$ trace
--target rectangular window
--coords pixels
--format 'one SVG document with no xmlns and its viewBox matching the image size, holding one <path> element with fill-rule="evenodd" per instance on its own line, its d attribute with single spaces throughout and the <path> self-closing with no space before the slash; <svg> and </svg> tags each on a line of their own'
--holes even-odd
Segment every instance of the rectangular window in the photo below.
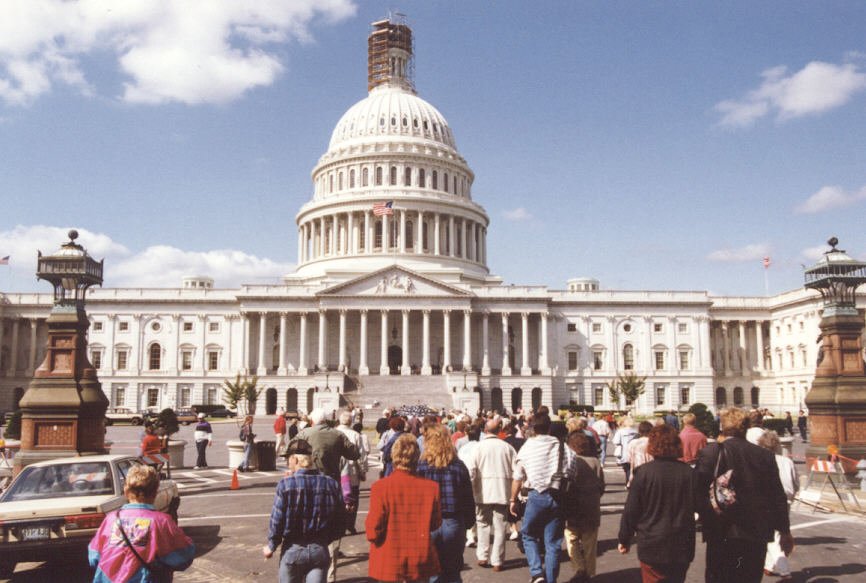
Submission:
<svg viewBox="0 0 866 583">
<path fill-rule="evenodd" d="M 665 403 L 666 385 L 655 385 L 656 406 L 663 406 Z"/>
<path fill-rule="evenodd" d="M 121 332 L 125 332 L 129 330 L 129 322 L 125 321 L 120 321 L 118 324 L 118 330 Z"/>
<path fill-rule="evenodd" d="M 690 385 L 680 385 L 680 405 L 687 405 L 691 402 L 690 393 Z"/>
<path fill-rule="evenodd" d="M 101 332 L 103 328 L 103 323 L 101 322 L 94 322 L 93 325 L 93 331 L 96 332 Z"/>
<path fill-rule="evenodd" d="M 602 327 L 601 323 L 594 323 L 596 322 L 592 323 L 592 332 L 595 333 L 599 333 L 602 331 Z"/>
<path fill-rule="evenodd" d="M 91 355 L 91 359 L 94 369 L 101 369 L 102 359 L 102 350 L 94 350 Z"/>
<path fill-rule="evenodd" d="M 602 370 L 603 366 L 603 351 L 593 351 L 593 364 L 594 370 Z"/>
<path fill-rule="evenodd" d="M 125 386 L 116 386 L 114 390 L 114 406 L 116 407 L 125 406 Z"/>
<path fill-rule="evenodd" d="M 568 351 L 568 370 L 573 371 L 577 370 L 578 366 L 578 355 L 577 351 Z"/>
<path fill-rule="evenodd" d="M 209 332 L 214 333 L 218 333 L 220 328 L 219 322 L 209 322 L 208 324 L 208 328 Z"/>
<path fill-rule="evenodd" d="M 151 387 L 147 389 L 147 407 L 157 407 L 159 403 L 159 389 L 155 387 Z"/>
<path fill-rule="evenodd" d="M 661 323 L 654 323 L 653 325 L 653 329 L 654 333 L 659 333 L 663 332 L 663 324 Z"/>
<path fill-rule="evenodd" d="M 124 349 L 124 350 L 117 350 L 116 369 L 119 370 L 126 370 L 128 366 L 128 351 Z"/>
<path fill-rule="evenodd" d="M 161 350 L 158 345 L 154 345 L 149 351 L 149 370 L 160 370 L 161 366 Z"/>
<path fill-rule="evenodd" d="M 193 350 L 184 350 L 181 354 L 181 369 L 185 371 L 192 370 Z"/>
<path fill-rule="evenodd" d="M 184 332 L 192 332 L 193 330 L 193 322 L 183 322 L 183 326 L 182 328 Z"/>
<path fill-rule="evenodd" d="M 807 357 L 807 351 L 804 347 L 801 351 L 802 366 L 806 368 L 808 360 Z"/>
<path fill-rule="evenodd" d="M 208 352 L 207 356 L 208 364 L 208 370 L 213 371 L 218 370 L 219 366 L 219 351 L 213 350 Z"/>
<path fill-rule="evenodd" d="M 218 395 L 219 385 L 207 384 L 209 385 L 205 385 L 204 390 L 206 404 L 211 405 L 219 404 L 218 399 Z"/>
<path fill-rule="evenodd" d="M 181 385 L 179 392 L 179 407 L 189 407 L 191 404 L 191 389 L 189 385 Z"/>
<path fill-rule="evenodd" d="M 593 406 L 598 407 L 603 406 L 604 400 L 604 385 L 592 385 L 593 393 Z"/>
<path fill-rule="evenodd" d="M 690 366 L 689 359 L 689 351 L 679 351 L 680 365 L 680 370 L 688 370 Z"/>
<path fill-rule="evenodd" d="M 576 332 L 577 328 L 576 323 L 571 322 L 567 322 L 567 331 L 570 332 Z"/>
<path fill-rule="evenodd" d="M 665 367 L 665 355 L 664 351 L 655 351 L 654 354 L 655 370 L 663 370 Z"/>
<path fill-rule="evenodd" d="M 683 334 L 688 332 L 688 324 L 683 322 L 679 323 L 678 324 L 678 333 L 679 333 Z"/>
</svg>

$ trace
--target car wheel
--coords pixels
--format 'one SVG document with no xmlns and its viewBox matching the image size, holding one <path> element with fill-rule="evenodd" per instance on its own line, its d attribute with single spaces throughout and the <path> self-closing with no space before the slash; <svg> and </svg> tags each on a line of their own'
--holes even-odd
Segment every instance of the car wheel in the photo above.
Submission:
<svg viewBox="0 0 866 583">
<path fill-rule="evenodd" d="M 182 424 L 183 426 L 187 426 L 191 423 L 188 421 L 183 421 Z"/>
<path fill-rule="evenodd" d="M 14 572 L 17 563 L 14 561 L 3 560 L 5 561 L 0 562 L 0 579 L 10 579 Z"/>
<path fill-rule="evenodd" d="M 137 426 L 141 425 L 142 421 L 140 418 L 135 417 L 131 419 L 131 423 L 133 426 Z"/>
</svg>

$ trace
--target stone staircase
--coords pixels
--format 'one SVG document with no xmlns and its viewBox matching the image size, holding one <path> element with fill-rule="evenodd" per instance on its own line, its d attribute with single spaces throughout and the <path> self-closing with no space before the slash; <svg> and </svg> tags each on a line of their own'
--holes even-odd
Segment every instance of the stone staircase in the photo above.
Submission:
<svg viewBox="0 0 866 583">
<path fill-rule="evenodd" d="M 452 396 L 446 385 L 446 377 L 441 375 L 424 376 L 418 375 L 384 375 L 357 376 L 353 375 L 346 379 L 346 391 L 343 395 L 346 401 L 364 409 L 369 405 L 375 411 L 394 406 L 421 404 L 437 409 L 442 408 L 451 409 L 453 405 Z"/>
</svg>

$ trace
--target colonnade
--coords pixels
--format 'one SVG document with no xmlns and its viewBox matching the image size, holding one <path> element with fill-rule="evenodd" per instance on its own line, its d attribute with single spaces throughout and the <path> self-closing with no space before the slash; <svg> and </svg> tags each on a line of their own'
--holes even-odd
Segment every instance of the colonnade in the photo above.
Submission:
<svg viewBox="0 0 866 583">
<path fill-rule="evenodd" d="M 357 371 L 359 375 L 371 375 L 370 351 L 379 348 L 379 375 L 390 375 L 389 348 L 396 339 L 397 322 L 393 331 L 388 330 L 392 314 L 398 315 L 400 327 L 400 360 L 398 364 L 399 374 L 408 375 L 416 372 L 422 375 L 435 374 L 431 357 L 431 314 L 440 312 L 443 338 L 441 361 L 436 364 L 437 373 L 452 370 L 479 371 L 483 375 L 490 375 L 495 364 L 503 377 L 515 374 L 526 376 L 534 374 L 530 359 L 530 315 L 538 315 L 538 367 L 542 374 L 550 374 L 548 342 L 548 312 L 520 312 L 521 348 L 522 360 L 518 370 L 512 371 L 510 364 L 510 341 L 509 326 L 512 313 L 481 311 L 480 355 L 473 352 L 473 317 L 476 313 L 469 309 L 414 310 L 404 309 L 360 308 L 355 310 L 346 309 L 291 312 L 280 312 L 276 348 L 277 356 L 276 371 L 278 375 L 309 374 L 311 361 L 317 370 L 327 370 L 330 365 L 327 352 L 330 327 L 336 323 L 338 353 L 336 363 L 338 371 L 349 372 L 347 323 L 350 312 L 357 313 L 359 322 Z M 249 356 L 251 319 L 258 319 L 257 358 L 255 370 L 259 376 L 269 373 L 266 357 L 269 351 L 267 330 L 270 312 L 246 312 L 244 318 L 246 363 L 250 363 Z M 491 363 L 491 317 L 499 318 L 502 328 L 502 341 L 501 362 Z M 299 317 L 297 357 L 297 366 L 291 364 L 288 352 L 288 320 L 291 314 Z M 417 336 L 418 330 L 412 329 L 410 315 L 414 312 L 422 314 L 420 370 L 412 370 L 418 355 L 412 355 L 410 339 Z M 462 355 L 452 355 L 452 322 L 462 320 Z M 370 313 L 379 315 L 378 345 L 370 346 Z M 315 337 L 310 333 L 312 320 L 318 321 Z M 314 355 L 309 350 L 311 343 L 316 351 Z"/>
<path fill-rule="evenodd" d="M 406 209 L 393 209 L 393 215 L 375 216 L 371 208 L 363 211 L 345 211 L 311 218 L 298 225 L 298 263 L 302 264 L 327 257 L 398 253 L 413 253 L 452 257 L 487 265 L 487 229 L 484 223 L 457 215 Z"/>
<path fill-rule="evenodd" d="M 11 335 L 8 351 L 0 349 L 0 374 L 4 374 L 10 378 L 19 374 L 31 377 L 37 365 L 37 356 L 40 347 L 37 342 L 39 322 L 44 319 L 36 318 L 16 318 L 0 318 L 0 347 L 4 346 L 4 339 L 6 323 L 11 321 Z M 26 369 L 20 369 L 19 355 L 21 348 L 20 343 L 25 333 L 29 338 L 29 346 L 27 354 Z"/>
<path fill-rule="evenodd" d="M 765 320 L 737 320 L 729 321 L 724 320 L 713 322 L 711 343 L 714 347 L 714 367 L 717 372 L 726 376 L 732 376 L 736 373 L 742 374 L 761 373 L 772 369 L 772 361 L 766 358 Z"/>
</svg>

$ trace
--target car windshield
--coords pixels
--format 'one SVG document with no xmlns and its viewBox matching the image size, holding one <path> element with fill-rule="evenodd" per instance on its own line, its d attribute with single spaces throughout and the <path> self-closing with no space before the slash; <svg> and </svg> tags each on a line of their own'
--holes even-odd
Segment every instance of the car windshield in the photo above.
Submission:
<svg viewBox="0 0 866 583">
<path fill-rule="evenodd" d="M 61 463 L 38 467 L 32 466 L 25 468 L 3 496 L 1 501 L 6 502 L 63 497 L 102 495 L 114 494 L 114 485 L 109 462 L 74 462 L 72 463 Z"/>
</svg>

